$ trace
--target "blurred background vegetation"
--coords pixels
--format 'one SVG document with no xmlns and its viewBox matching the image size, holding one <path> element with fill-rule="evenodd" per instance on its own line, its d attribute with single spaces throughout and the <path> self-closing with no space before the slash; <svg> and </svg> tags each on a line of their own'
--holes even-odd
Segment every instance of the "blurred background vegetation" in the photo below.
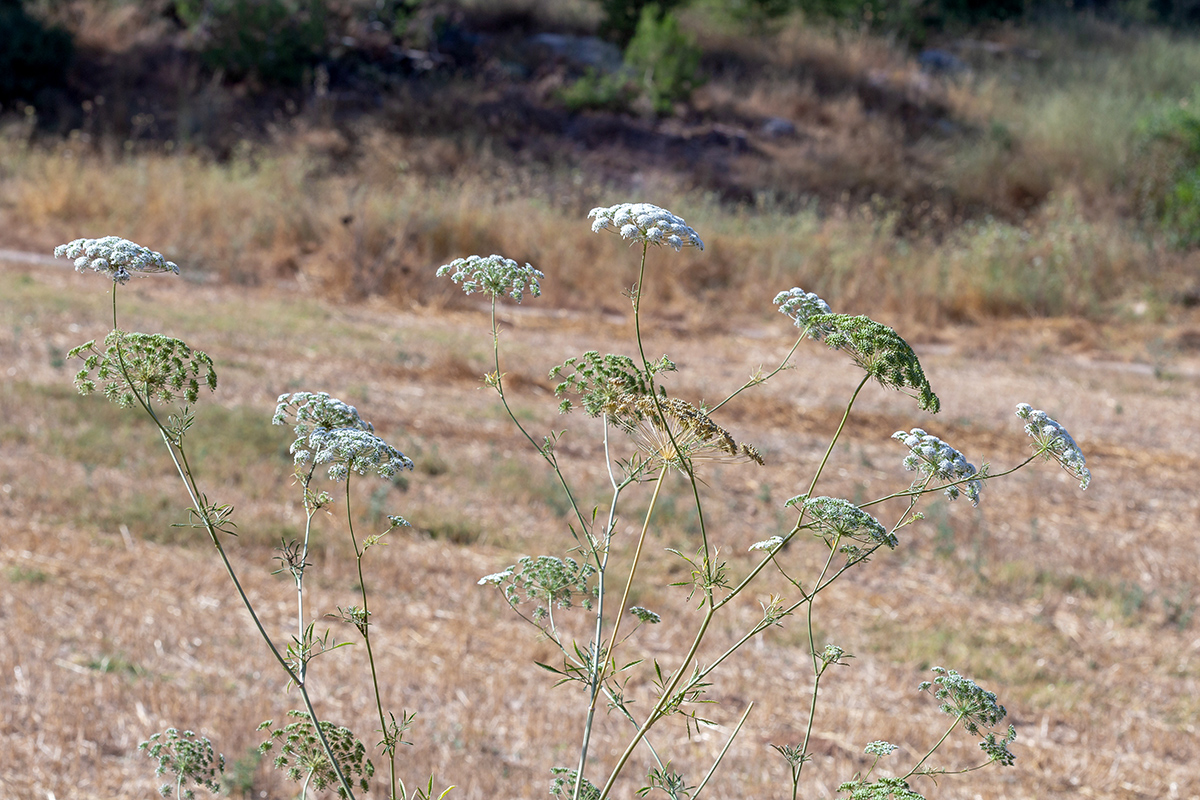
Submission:
<svg viewBox="0 0 1200 800">
<path fill-rule="evenodd" d="M 301 279 L 345 299 L 379 295 L 401 304 L 460 303 L 430 280 L 430 268 L 465 253 L 499 251 L 555 272 L 552 304 L 586 307 L 583 289 L 616 289 L 628 276 L 594 274 L 581 216 L 593 205 L 635 198 L 670 207 L 693 221 L 714 248 L 687 257 L 659 299 L 682 312 L 697 298 L 741 311 L 760 310 L 779 287 L 803 284 L 843 307 L 954 322 L 1009 315 L 1169 320 L 1200 305 L 1200 95 L 1200 0 L 560 0 L 0 0 L 0 213 L 10 246 L 43 248 L 73 234 L 115 233 L 146 242 L 199 271 L 243 283 Z"/>
</svg>

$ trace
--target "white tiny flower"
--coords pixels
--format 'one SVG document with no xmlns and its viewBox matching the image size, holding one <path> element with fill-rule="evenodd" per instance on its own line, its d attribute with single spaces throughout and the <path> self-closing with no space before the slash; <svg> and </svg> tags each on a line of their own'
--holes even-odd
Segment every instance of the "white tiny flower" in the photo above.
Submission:
<svg viewBox="0 0 1200 800">
<path fill-rule="evenodd" d="M 898 749 L 897 745 L 884 741 L 873 741 L 866 746 L 864 750 L 865 753 L 882 757 L 890 754 Z"/>
<path fill-rule="evenodd" d="M 513 572 L 511 568 L 504 571 L 487 575 L 478 580 L 477 585 L 499 585 L 512 576 Z"/>
<path fill-rule="evenodd" d="M 1034 409 L 1028 403 L 1017 404 L 1016 411 L 1017 416 L 1027 421 L 1024 429 L 1034 440 L 1034 445 L 1037 453 L 1054 460 L 1080 481 L 1080 488 L 1086 490 L 1090 483 L 1091 477 L 1084 455 L 1067 430 L 1060 424 L 1041 410 Z"/>
<path fill-rule="evenodd" d="M 128 282 L 132 272 L 151 273 L 172 272 L 179 275 L 179 266 L 167 260 L 159 253 L 122 238 L 113 235 L 97 239 L 77 239 L 54 248 L 54 256 L 72 258 L 76 271 L 83 272 L 88 269 L 107 275 L 116 283 Z"/>
<path fill-rule="evenodd" d="M 911 471 L 918 470 L 922 476 L 929 476 L 955 484 L 946 488 L 946 496 L 953 500 L 959 496 L 961 487 L 973 504 L 978 505 L 982 481 L 977 478 L 978 472 L 973 464 L 968 463 L 961 453 L 938 438 L 919 428 L 913 428 L 910 432 L 898 431 L 891 438 L 902 442 L 911 451 L 903 460 L 904 469 Z"/>
<path fill-rule="evenodd" d="M 587 216 L 594 221 L 591 226 L 594 233 L 616 226 L 622 238 L 654 245 L 666 244 L 678 252 L 685 246 L 695 246 L 703 251 L 705 245 L 696 232 L 683 219 L 660 207 L 644 203 L 626 203 L 608 207 L 598 207 L 591 210 Z"/>
<path fill-rule="evenodd" d="M 749 551 L 764 551 L 769 552 L 773 551 L 783 543 L 782 537 L 778 536 L 773 536 L 765 540 L 755 543 L 748 548 Z"/>
<path fill-rule="evenodd" d="M 811 319 L 818 316 L 832 313 L 830 306 L 815 293 L 807 292 L 797 286 L 789 290 L 778 293 L 773 302 L 780 307 L 779 310 L 793 319 L 796 326 L 804 331 L 805 335 L 815 339 L 820 340 L 830 332 L 828 328 L 818 325 L 813 327 L 810 323 Z"/>
<path fill-rule="evenodd" d="M 546 278 L 544 274 L 527 263 L 522 267 L 513 260 L 494 254 L 486 257 L 475 255 L 455 260 L 437 270 L 437 276 L 449 275 L 454 283 L 459 284 L 467 295 L 481 291 L 494 297 L 508 295 L 520 303 L 526 290 L 536 297 L 541 295 L 539 280 Z"/>
<path fill-rule="evenodd" d="M 638 606 L 634 606 L 629 609 L 629 613 L 638 618 L 641 622 L 649 624 L 657 624 L 661 622 L 660 615 L 643 607 Z"/>
</svg>

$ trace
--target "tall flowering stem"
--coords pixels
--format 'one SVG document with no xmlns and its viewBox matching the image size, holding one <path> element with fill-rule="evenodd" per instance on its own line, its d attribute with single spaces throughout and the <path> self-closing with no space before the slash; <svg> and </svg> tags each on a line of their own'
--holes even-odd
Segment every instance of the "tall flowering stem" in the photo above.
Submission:
<svg viewBox="0 0 1200 800">
<path fill-rule="evenodd" d="M 153 401 L 170 402 L 181 391 L 189 403 L 197 399 L 196 389 L 184 389 L 178 353 L 180 346 L 190 355 L 192 351 L 180 342 L 159 335 L 125 334 L 120 329 L 117 316 L 116 288 L 130 279 L 132 273 L 179 273 L 179 267 L 156 252 L 124 239 L 109 236 L 97 240 L 79 239 L 55 248 L 55 256 L 74 258 L 76 271 L 83 272 L 88 269 L 107 275 L 113 280 L 112 295 L 113 330 L 109 337 L 113 342 L 110 351 L 102 354 L 95 350 L 91 342 L 72 350 L 70 355 L 84 357 L 85 369 L 75 378 L 82 394 L 87 394 L 95 387 L 89 376 L 94 371 L 102 378 L 117 371 L 128 392 L 117 389 L 115 381 L 106 388 L 106 395 L 123 408 L 135 404 L 144 411 L 158 430 L 193 505 L 191 510 L 209 537 L 237 593 L 264 642 L 291 682 L 296 684 L 326 753 L 348 798 L 353 798 L 354 794 L 323 732 L 302 676 L 296 672 L 266 630 L 238 577 L 221 540 L 221 534 L 233 534 L 233 525 L 229 518 L 233 508 L 210 503 L 198 485 L 188 459 L 183 437 L 193 422 L 188 407 L 164 423 L 153 406 Z M 125 348 L 126 341 L 145 342 L 150 346 L 139 351 L 137 364 L 131 363 Z M 216 376 L 206 355 L 200 354 L 209 368 L 205 383 L 212 390 L 216 389 Z"/>
</svg>

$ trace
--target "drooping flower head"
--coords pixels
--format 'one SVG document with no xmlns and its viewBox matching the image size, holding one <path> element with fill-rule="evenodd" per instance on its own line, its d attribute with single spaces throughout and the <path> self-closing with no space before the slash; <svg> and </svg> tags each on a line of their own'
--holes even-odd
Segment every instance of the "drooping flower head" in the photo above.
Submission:
<svg viewBox="0 0 1200 800">
<path fill-rule="evenodd" d="M 76 271 L 83 272 L 88 269 L 108 275 L 116 283 L 126 283 L 133 272 L 148 273 L 172 272 L 179 275 L 179 266 L 167 260 L 159 253 L 120 237 L 107 236 L 99 239 L 81 238 L 55 248 L 54 255 L 73 259 Z"/>
<path fill-rule="evenodd" d="M 467 295 L 480 291 L 496 298 L 502 295 L 510 296 L 520 304 L 526 290 L 536 297 L 541 293 L 539 281 L 546 276 L 526 262 L 523 268 L 513 260 L 494 254 L 486 257 L 475 255 L 455 260 L 439 268 L 436 273 L 439 277 L 449 275 L 453 282 L 460 285 Z"/>
<path fill-rule="evenodd" d="M 624 203 L 608 207 L 593 208 L 587 216 L 593 220 L 591 228 L 595 233 L 611 228 L 624 239 L 647 244 L 671 246 L 677 252 L 686 246 L 693 246 L 703 250 L 705 245 L 696 232 L 681 218 L 663 208 L 648 203 Z"/>
<path fill-rule="evenodd" d="M 285 425 L 292 421 L 298 439 L 306 438 L 314 429 L 354 428 L 370 432 L 373 431 L 373 426 L 362 418 L 356 408 L 324 392 L 297 392 L 278 396 L 276 411 L 272 421 L 273 425 Z"/>
<path fill-rule="evenodd" d="M 820 332 L 820 337 L 829 348 L 847 353 L 855 363 L 882 386 L 899 390 L 912 389 L 919 408 L 936 414 L 940 409 L 940 400 L 933 391 L 911 346 L 894 330 L 865 316 L 814 313 L 805 321 L 811 330 Z"/>
<path fill-rule="evenodd" d="M 906 470 L 919 472 L 920 476 L 928 476 L 955 484 L 946 488 L 945 495 L 953 501 L 960 495 L 960 485 L 974 506 L 978 505 L 982 481 L 974 478 L 979 473 L 974 465 L 967 462 L 961 453 L 935 436 L 929 434 L 920 428 L 913 428 L 910 432 L 898 431 L 891 438 L 903 442 L 910 450 L 903 463 Z M 965 480 L 965 484 L 958 483 Z"/>
<path fill-rule="evenodd" d="M 1042 410 L 1033 409 L 1029 404 L 1022 403 L 1017 406 L 1016 415 L 1026 421 L 1025 430 L 1033 439 L 1037 453 L 1056 461 L 1066 470 L 1079 480 L 1081 489 L 1087 489 L 1091 479 L 1083 453 L 1066 429 Z"/>
</svg>

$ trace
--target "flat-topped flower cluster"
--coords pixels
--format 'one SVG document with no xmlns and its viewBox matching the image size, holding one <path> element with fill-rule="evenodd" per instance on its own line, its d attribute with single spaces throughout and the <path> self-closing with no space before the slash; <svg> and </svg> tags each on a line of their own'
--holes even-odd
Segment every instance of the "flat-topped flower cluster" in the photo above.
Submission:
<svg viewBox="0 0 1200 800">
<path fill-rule="evenodd" d="M 608 207 L 593 208 L 587 216 L 593 220 L 592 227 L 593 232 L 600 232 L 607 229 L 613 229 L 624 239 L 656 245 L 668 245 L 678 252 L 685 246 L 693 246 L 703 250 L 705 245 L 696 232 L 681 218 L 663 208 L 647 203 L 624 203 Z"/>
<path fill-rule="evenodd" d="M 166 259 L 162 254 L 117 236 L 108 236 L 98 239 L 81 238 L 56 247 L 53 254 L 57 257 L 66 257 L 74 260 L 75 269 L 81 273 L 88 269 L 110 276 L 115 283 L 126 283 L 133 272 L 148 273 L 160 273 L 169 272 L 180 274 L 178 265 Z"/>
</svg>

